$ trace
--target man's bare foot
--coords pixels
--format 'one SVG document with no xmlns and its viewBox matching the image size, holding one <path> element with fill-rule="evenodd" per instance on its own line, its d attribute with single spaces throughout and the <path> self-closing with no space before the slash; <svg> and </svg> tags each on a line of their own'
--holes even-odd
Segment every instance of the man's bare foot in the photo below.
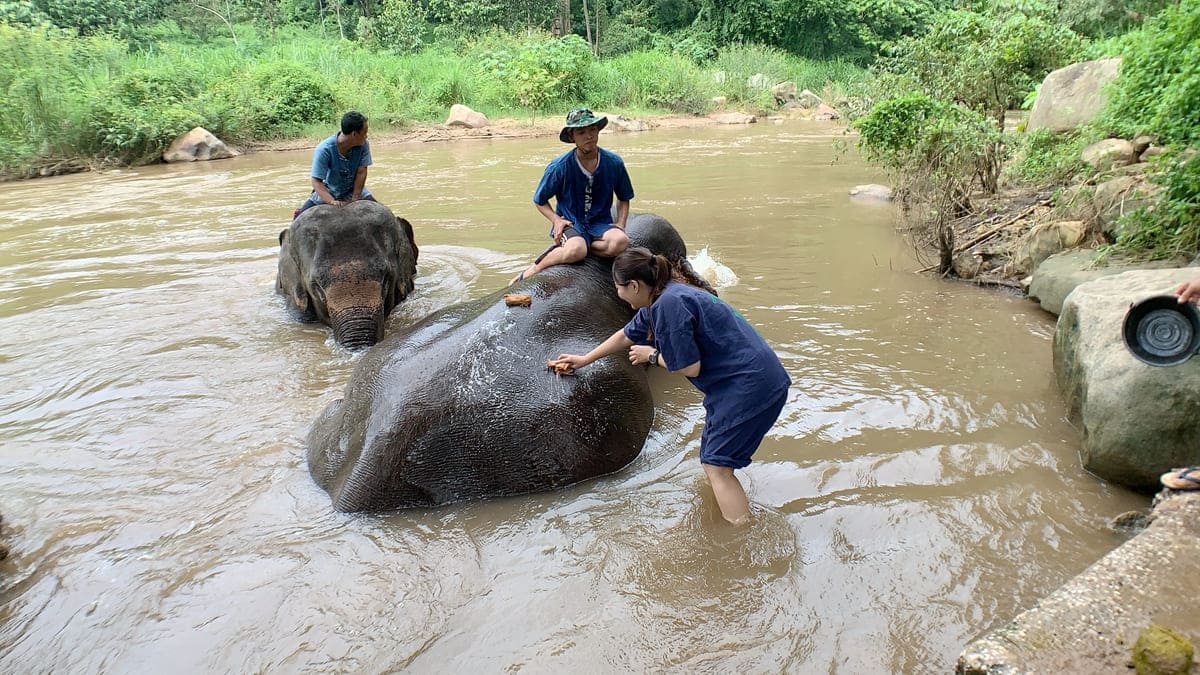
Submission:
<svg viewBox="0 0 1200 675">
<path fill-rule="evenodd" d="M 1200 467 L 1186 467 L 1173 470 L 1162 475 L 1160 479 L 1161 483 L 1166 487 L 1175 490 L 1200 490 Z"/>
<path fill-rule="evenodd" d="M 509 283 L 510 286 L 515 284 L 529 276 L 537 273 L 537 268 L 536 264 L 531 264 L 529 268 L 512 278 Z"/>
</svg>

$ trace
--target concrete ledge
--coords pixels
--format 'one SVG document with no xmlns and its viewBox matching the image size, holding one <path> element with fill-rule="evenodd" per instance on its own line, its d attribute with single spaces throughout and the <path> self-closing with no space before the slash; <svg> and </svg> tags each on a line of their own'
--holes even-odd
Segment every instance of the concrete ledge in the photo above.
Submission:
<svg viewBox="0 0 1200 675">
<path fill-rule="evenodd" d="M 1156 500 L 1151 525 L 1008 624 L 969 644 L 959 657 L 956 672 L 961 674 L 998 675 L 1062 672 L 1083 673 L 1130 673 L 1131 649 L 1141 630 L 1152 623 L 1167 627 L 1189 638 L 1195 644 L 1200 643 L 1200 558 L 1200 491 L 1177 492 L 1163 491 Z"/>
</svg>

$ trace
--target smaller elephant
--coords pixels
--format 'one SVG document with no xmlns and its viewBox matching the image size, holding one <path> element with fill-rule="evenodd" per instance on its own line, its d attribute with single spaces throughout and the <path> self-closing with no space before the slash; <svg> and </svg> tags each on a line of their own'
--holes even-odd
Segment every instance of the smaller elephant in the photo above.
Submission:
<svg viewBox="0 0 1200 675">
<path fill-rule="evenodd" d="M 279 234 L 280 248 L 276 291 L 284 296 L 287 305 L 304 321 L 320 321 L 330 326 L 339 345 L 352 350 L 369 347 L 382 339 L 386 316 L 413 291 L 418 253 L 411 224 L 405 219 L 396 217 L 386 206 L 370 200 L 360 200 L 344 206 L 319 205 L 305 211 Z"/>
</svg>

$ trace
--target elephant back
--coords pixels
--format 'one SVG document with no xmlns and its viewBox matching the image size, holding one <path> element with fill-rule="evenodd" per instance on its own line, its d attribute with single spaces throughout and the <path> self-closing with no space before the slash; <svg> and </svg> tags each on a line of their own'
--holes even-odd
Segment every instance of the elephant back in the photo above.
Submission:
<svg viewBox="0 0 1200 675">
<path fill-rule="evenodd" d="M 572 376 L 557 376 L 546 368 L 546 361 L 564 352 L 583 353 L 623 326 L 631 314 L 610 297 L 585 292 L 606 275 L 602 265 L 585 265 L 535 277 L 522 289 L 533 297 L 531 307 L 508 307 L 501 292 L 436 313 L 371 348 L 354 370 L 342 401 L 332 404 L 314 426 L 307 443 L 310 471 L 342 511 L 375 511 L 545 491 L 618 470 L 636 457 L 650 428 L 654 408 L 644 371 L 622 359 L 604 359 Z"/>
<path fill-rule="evenodd" d="M 438 311 L 379 343 L 361 358 L 348 382 L 343 399 L 328 406 L 314 424 L 307 439 L 307 458 L 314 480 L 330 493 L 335 508 L 344 511 L 376 511 L 546 491 L 616 471 L 637 458 L 653 420 L 653 404 L 644 367 L 633 366 L 620 355 L 602 359 L 570 376 L 558 376 L 546 369 L 546 361 L 564 353 L 585 353 L 626 325 L 633 311 L 617 298 L 611 275 L 611 261 L 590 256 L 579 264 L 555 266 L 510 288 Z M 687 254 L 681 238 L 664 218 L 631 218 L 630 237 L 668 256 Z M 502 297 L 509 292 L 528 293 L 533 299 L 529 307 L 507 306 Z"/>
</svg>

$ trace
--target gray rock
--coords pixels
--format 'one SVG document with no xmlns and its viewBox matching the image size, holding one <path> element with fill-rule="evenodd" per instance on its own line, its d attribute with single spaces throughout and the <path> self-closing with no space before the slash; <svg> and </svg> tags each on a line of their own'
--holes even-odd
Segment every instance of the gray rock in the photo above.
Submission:
<svg viewBox="0 0 1200 675">
<path fill-rule="evenodd" d="M 609 115 L 609 125 L 606 127 L 614 131 L 631 132 L 637 132 L 650 130 L 651 128 L 647 122 L 622 115 Z"/>
<path fill-rule="evenodd" d="M 1147 150 L 1153 144 L 1155 139 L 1151 136 L 1143 134 L 1134 138 L 1131 143 L 1132 143 L 1133 152 L 1139 156 Z"/>
<path fill-rule="evenodd" d="M 1139 153 L 1135 152 L 1134 145 L 1129 141 L 1117 138 L 1108 138 L 1092 144 L 1083 149 L 1081 153 L 1081 160 L 1086 164 L 1093 167 L 1099 171 L 1105 171 L 1113 168 L 1127 165 L 1136 162 Z"/>
<path fill-rule="evenodd" d="M 227 147 L 227 145 L 207 130 L 201 127 L 196 127 L 181 135 L 174 140 L 163 154 L 162 159 L 168 163 L 202 161 L 229 158 L 240 154 Z"/>
<path fill-rule="evenodd" d="M 775 85 L 771 88 L 772 94 L 775 100 L 778 105 L 785 105 L 789 103 L 793 103 L 797 101 L 797 85 L 791 81 L 785 81 Z"/>
<path fill-rule="evenodd" d="M 1063 302 L 1069 293 L 1078 285 L 1098 278 L 1126 271 L 1126 268 L 1095 267 L 1095 263 L 1098 253 L 1092 249 L 1077 249 L 1049 256 L 1035 269 L 1028 293 L 1029 297 L 1038 300 L 1043 309 L 1057 315 L 1061 313 Z"/>
<path fill-rule="evenodd" d="M 1121 217 L 1151 203 L 1157 187 L 1147 183 L 1138 176 L 1117 176 L 1096 186 L 1093 201 L 1094 218 L 1098 228 L 1112 239 L 1118 238 L 1122 233 L 1119 222 Z"/>
<path fill-rule="evenodd" d="M 824 103 L 822 99 L 814 93 L 806 89 L 797 94 L 797 102 L 801 107 L 810 109 L 818 106 Z"/>
<path fill-rule="evenodd" d="M 890 202 L 893 198 L 893 190 L 889 186 L 878 184 L 865 184 L 855 186 L 849 191 L 849 195 L 856 201 L 873 202 Z"/>
<path fill-rule="evenodd" d="M 490 122 L 486 116 L 462 104 L 454 104 L 451 108 L 447 119 L 444 125 L 449 128 L 467 128 L 474 129 L 483 128 L 489 126 Z"/>
<path fill-rule="evenodd" d="M 1040 224 L 1029 231 L 1022 239 L 1017 249 L 1014 261 L 1019 272 L 1028 272 L 1034 270 L 1051 255 L 1079 245 L 1084 239 L 1087 233 L 1087 227 L 1083 221 L 1073 220 Z"/>
<path fill-rule="evenodd" d="M 1053 348 L 1055 374 L 1072 419 L 1078 422 L 1083 435 L 1082 452 L 1083 467 L 1101 478 L 1136 489 L 1157 488 L 1160 474 L 1173 467 L 1200 464 L 1200 369 L 1200 357 L 1172 367 L 1153 367 L 1140 362 L 1128 351 L 1123 339 L 1123 320 L 1131 305 L 1148 297 L 1170 293 L 1178 285 L 1197 276 L 1195 268 L 1172 268 L 1159 270 L 1136 270 L 1092 280 L 1076 287 L 1065 299 L 1056 327 Z"/>
<path fill-rule="evenodd" d="M 1105 86 L 1116 79 L 1122 59 L 1114 58 L 1077 63 L 1051 72 L 1044 79 L 1026 124 L 1026 132 L 1045 128 L 1057 132 L 1067 131 L 1094 120 L 1106 102 Z"/>
</svg>

